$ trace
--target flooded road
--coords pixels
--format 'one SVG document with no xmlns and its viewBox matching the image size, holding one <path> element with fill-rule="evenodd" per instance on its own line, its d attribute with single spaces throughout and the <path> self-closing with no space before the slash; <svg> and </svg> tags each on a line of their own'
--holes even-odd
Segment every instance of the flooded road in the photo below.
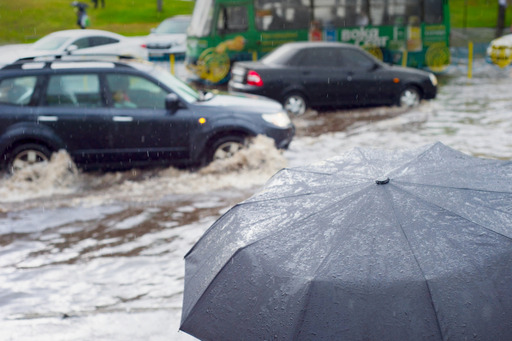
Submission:
<svg viewBox="0 0 512 341">
<path fill-rule="evenodd" d="M 355 109 L 326 112 L 309 111 L 304 117 L 295 119 L 298 133 L 288 151 L 276 151 L 269 140 L 261 137 L 256 139 L 251 147 L 230 160 L 215 164 L 196 172 L 172 169 L 140 170 L 110 173 L 82 173 L 75 169 L 65 153 L 58 153 L 48 167 L 31 169 L 14 177 L 0 179 L 0 302 L 1 340 L 193 340 L 189 335 L 178 332 L 181 310 L 184 269 L 183 257 L 205 230 L 223 213 L 235 204 L 251 196 L 280 168 L 296 166 L 332 157 L 356 147 L 391 148 L 411 148 L 439 141 L 468 154 L 492 158 L 512 159 L 512 101 L 510 94 L 512 79 L 508 70 L 501 70 L 482 62 L 476 65 L 472 80 L 467 80 L 463 69 L 448 70 L 441 78 L 440 92 L 436 101 L 426 102 L 412 110 L 387 107 Z"/>
</svg>

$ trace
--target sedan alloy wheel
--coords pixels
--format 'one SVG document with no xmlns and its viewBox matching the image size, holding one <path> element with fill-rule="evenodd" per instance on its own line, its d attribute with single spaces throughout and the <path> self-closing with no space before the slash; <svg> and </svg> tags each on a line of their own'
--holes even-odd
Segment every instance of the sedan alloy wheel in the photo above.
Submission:
<svg viewBox="0 0 512 341">
<path fill-rule="evenodd" d="M 407 87 L 406 89 L 401 92 L 399 99 L 399 105 L 402 107 L 413 107 L 418 105 L 420 101 L 420 95 L 417 89 L 413 87 Z"/>
<path fill-rule="evenodd" d="M 297 116 L 303 115 L 306 111 L 307 107 L 306 102 L 303 96 L 295 93 L 288 96 L 286 98 L 283 105 L 286 111 L 290 114 Z"/>
</svg>

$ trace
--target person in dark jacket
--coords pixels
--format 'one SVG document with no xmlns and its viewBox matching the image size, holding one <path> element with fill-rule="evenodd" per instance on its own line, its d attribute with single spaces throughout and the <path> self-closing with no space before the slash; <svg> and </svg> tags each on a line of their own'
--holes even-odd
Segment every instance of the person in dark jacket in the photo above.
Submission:
<svg viewBox="0 0 512 341">
<path fill-rule="evenodd" d="M 98 8 L 98 0 L 90 0 L 93 2 L 94 6 L 94 8 Z M 105 6 L 105 1 L 103 0 L 101 0 L 101 7 L 104 8 Z"/>
<path fill-rule="evenodd" d="M 87 9 L 88 5 L 84 3 L 76 1 L 73 1 L 71 5 L 76 8 L 77 14 L 77 25 L 83 29 L 84 29 L 89 26 L 90 26 L 90 20 L 86 12 L 86 7 Z"/>
</svg>

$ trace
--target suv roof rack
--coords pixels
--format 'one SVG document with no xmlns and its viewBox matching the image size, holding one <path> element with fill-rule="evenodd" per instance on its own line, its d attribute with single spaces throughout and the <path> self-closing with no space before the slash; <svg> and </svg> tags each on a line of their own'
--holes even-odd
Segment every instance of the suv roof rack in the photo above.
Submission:
<svg viewBox="0 0 512 341">
<path fill-rule="evenodd" d="M 6 70 L 9 69 L 21 69 L 26 68 L 26 65 L 32 63 L 44 63 L 44 65 L 37 68 L 50 68 L 53 62 L 73 63 L 78 62 L 111 62 L 120 67 L 130 67 L 129 65 L 122 63 L 117 63 L 124 61 L 145 61 L 141 59 L 131 56 L 111 54 L 84 54 L 82 55 L 69 55 L 63 56 L 47 55 L 21 58 L 16 61 L 1 68 L 0 69 Z"/>
</svg>

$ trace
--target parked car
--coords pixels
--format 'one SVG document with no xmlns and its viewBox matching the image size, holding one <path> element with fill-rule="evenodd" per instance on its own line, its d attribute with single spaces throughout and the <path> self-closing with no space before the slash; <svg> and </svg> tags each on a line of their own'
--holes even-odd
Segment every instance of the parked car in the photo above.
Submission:
<svg viewBox="0 0 512 341">
<path fill-rule="evenodd" d="M 148 165 L 202 166 L 217 158 L 225 157 L 243 146 L 248 138 L 260 134 L 274 138 L 277 148 L 287 148 L 294 134 L 294 127 L 280 103 L 266 98 L 246 95 L 238 96 L 198 92 L 164 70 L 150 63 L 141 63 L 129 61 L 73 61 L 60 60 L 39 62 L 17 62 L 0 69 L 0 164 L 12 172 L 27 165 L 48 160 L 53 152 L 63 149 L 67 151 L 78 166 L 84 169 L 120 169 Z"/>
<path fill-rule="evenodd" d="M 186 50 L 186 32 L 192 16 L 184 15 L 179 15 L 168 18 L 161 22 L 159 26 L 151 30 L 151 34 L 147 37 L 146 44 L 148 52 L 148 58 L 151 60 L 167 60 L 171 54 L 178 58 L 184 58 Z"/>
<path fill-rule="evenodd" d="M 143 59 L 147 59 L 147 51 L 143 45 L 143 41 L 139 38 L 133 38 L 127 37 L 111 32 L 100 30 L 89 29 L 85 30 L 81 29 L 73 29 L 54 32 L 43 37 L 32 44 L 20 45 L 6 51 L 5 48 L 0 58 L 0 67 L 4 65 L 12 63 L 19 60 L 49 57 L 50 58 L 59 57 L 69 55 L 123 55 Z"/>
<path fill-rule="evenodd" d="M 486 53 L 487 60 L 489 60 L 493 63 L 503 68 L 506 67 L 512 63 L 512 34 L 508 34 L 501 37 L 492 40 L 487 48 Z"/>
<path fill-rule="evenodd" d="M 437 91 L 437 80 L 435 75 L 420 70 L 388 65 L 381 62 L 359 47 L 347 44 L 332 42 L 297 42 L 282 45 L 257 62 L 235 62 L 232 68 L 232 76 L 228 85 L 231 92 L 242 92 L 266 96 L 281 102 L 289 113 L 296 115 L 302 115 L 308 107 L 326 107 L 380 105 L 390 105 L 413 106 L 418 104 L 421 99 L 434 99 Z"/>
</svg>

